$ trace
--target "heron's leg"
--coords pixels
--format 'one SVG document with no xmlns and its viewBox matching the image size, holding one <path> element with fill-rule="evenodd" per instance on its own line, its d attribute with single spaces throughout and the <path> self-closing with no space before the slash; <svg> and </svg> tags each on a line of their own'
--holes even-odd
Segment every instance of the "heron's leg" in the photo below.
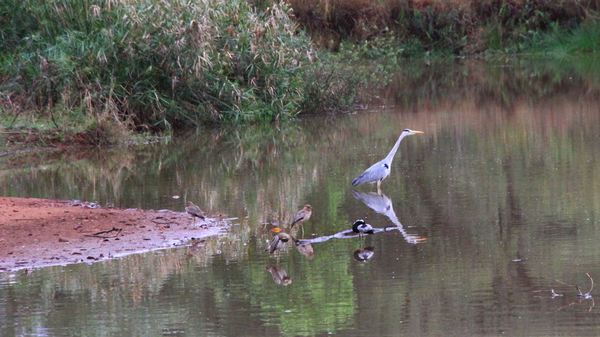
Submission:
<svg viewBox="0 0 600 337">
<path fill-rule="evenodd" d="M 380 188 L 381 182 L 381 180 L 378 180 L 377 183 L 377 191 L 378 195 L 381 195 L 382 193 Z"/>
</svg>

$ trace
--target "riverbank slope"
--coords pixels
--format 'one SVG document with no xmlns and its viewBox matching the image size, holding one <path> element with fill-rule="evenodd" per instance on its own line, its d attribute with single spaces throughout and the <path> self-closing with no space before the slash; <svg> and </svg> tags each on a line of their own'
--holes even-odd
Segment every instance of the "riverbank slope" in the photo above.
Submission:
<svg viewBox="0 0 600 337">
<path fill-rule="evenodd" d="M 212 219 L 194 221 L 187 213 L 168 210 L 155 211 L 151 210 L 100 208 L 93 203 L 74 201 L 28 198 L 14 198 L 0 197 L 0 272 L 54 265 L 59 265 L 84 262 L 89 263 L 136 253 L 185 245 L 207 236 L 217 235 L 228 227 L 224 222 Z"/>
</svg>

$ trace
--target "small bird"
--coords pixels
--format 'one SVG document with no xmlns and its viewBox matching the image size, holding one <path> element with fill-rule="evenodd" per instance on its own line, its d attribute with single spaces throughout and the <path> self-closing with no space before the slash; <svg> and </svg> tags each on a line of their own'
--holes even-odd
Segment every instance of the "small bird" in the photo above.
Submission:
<svg viewBox="0 0 600 337">
<path fill-rule="evenodd" d="M 405 136 L 424 133 L 425 132 L 405 129 L 401 134 L 396 142 L 394 146 L 387 156 L 382 160 L 376 163 L 366 170 L 359 176 L 355 178 L 352 182 L 352 186 L 364 183 L 377 183 L 378 192 L 380 192 L 381 181 L 385 179 L 390 173 L 392 161 L 397 151 L 401 141 Z"/>
<path fill-rule="evenodd" d="M 273 237 L 271 241 L 267 250 L 272 254 L 276 251 L 278 251 L 282 249 L 287 242 L 291 240 L 293 242 L 296 240 L 290 235 L 286 233 L 282 232 Z"/>
<path fill-rule="evenodd" d="M 291 229 L 296 223 L 301 224 L 309 220 L 311 216 L 312 212 L 312 206 L 308 204 L 307 204 L 297 213 L 291 225 Z"/>
<path fill-rule="evenodd" d="M 360 219 L 362 220 L 356 220 L 353 225 L 352 229 L 354 233 L 365 234 L 373 234 L 373 227 L 369 224 L 367 224 L 364 220 Z"/>
<path fill-rule="evenodd" d="M 196 217 L 200 218 L 204 220 L 205 218 L 204 214 L 198 206 L 189 201 L 185 203 L 187 204 L 185 209 L 188 214 L 192 215 L 194 222 L 194 226 L 196 223 Z"/>
</svg>

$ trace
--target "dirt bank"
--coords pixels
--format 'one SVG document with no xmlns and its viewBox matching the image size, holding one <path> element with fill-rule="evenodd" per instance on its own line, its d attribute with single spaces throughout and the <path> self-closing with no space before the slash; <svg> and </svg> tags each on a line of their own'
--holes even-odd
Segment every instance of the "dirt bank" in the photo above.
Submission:
<svg viewBox="0 0 600 337">
<path fill-rule="evenodd" d="M 93 203 L 29 198 L 12 198 L 0 197 L 0 272 L 53 265 L 85 262 L 88 263 L 135 253 L 181 245 L 195 238 L 199 238 L 218 234 L 229 227 L 225 223 L 212 219 L 202 220 L 198 219 L 195 226 L 191 216 L 184 212 L 136 210 L 132 209 L 97 208 Z"/>
</svg>

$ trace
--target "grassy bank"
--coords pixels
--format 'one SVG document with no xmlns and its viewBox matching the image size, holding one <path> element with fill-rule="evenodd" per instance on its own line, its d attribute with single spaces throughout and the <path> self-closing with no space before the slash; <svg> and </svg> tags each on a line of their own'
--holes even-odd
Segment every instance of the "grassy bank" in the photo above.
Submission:
<svg viewBox="0 0 600 337">
<path fill-rule="evenodd" d="M 351 109 L 363 84 L 376 72 L 357 61 L 366 59 L 479 55 L 486 52 L 507 53 L 536 50 L 544 53 L 552 49 L 557 55 L 598 50 L 599 26 L 595 18 L 600 1 L 584 0 L 443 0 L 376 1 L 358 0 L 289 0 L 289 4 L 263 0 L 212 0 L 188 2 L 183 0 L 42 0 L 5 0 L 0 2 L 0 123 L 15 139 L 26 142 L 30 138 L 45 145 L 64 142 L 104 145 L 121 142 L 137 132 L 181 129 L 206 124 L 240 124 L 289 119 L 301 114 L 316 114 Z M 587 38 L 576 39 L 582 32 L 587 32 Z M 18 132 L 22 126 L 27 134 Z"/>
<path fill-rule="evenodd" d="M 192 2 L 177 0 L 158 1 L 148 0 L 118 1 L 87 0 L 5 0 L 0 3 L 0 74 L 2 121 L 5 128 L 15 129 L 22 125 L 65 130 L 84 130 L 86 135 L 97 134 L 102 138 L 113 138 L 128 130 L 165 130 L 209 123 L 243 123 L 291 118 L 304 110 L 333 109 L 338 102 L 328 102 L 330 96 L 343 89 L 337 84 L 319 79 L 320 73 L 310 73 L 317 54 L 291 17 L 286 4 L 274 4 L 259 12 L 246 1 L 214 0 Z M 315 101 L 329 106 L 316 106 Z"/>
<path fill-rule="evenodd" d="M 525 50 L 546 32 L 558 29 L 572 29 L 589 19 L 595 17 L 600 1 L 592 0 L 414 0 L 401 1 L 391 0 L 371 1 L 367 0 L 289 0 L 298 20 L 317 44 L 335 51 L 346 48 L 367 58 L 378 58 L 384 56 L 417 57 L 436 55 L 471 55 L 489 51 L 511 53 Z"/>
</svg>

